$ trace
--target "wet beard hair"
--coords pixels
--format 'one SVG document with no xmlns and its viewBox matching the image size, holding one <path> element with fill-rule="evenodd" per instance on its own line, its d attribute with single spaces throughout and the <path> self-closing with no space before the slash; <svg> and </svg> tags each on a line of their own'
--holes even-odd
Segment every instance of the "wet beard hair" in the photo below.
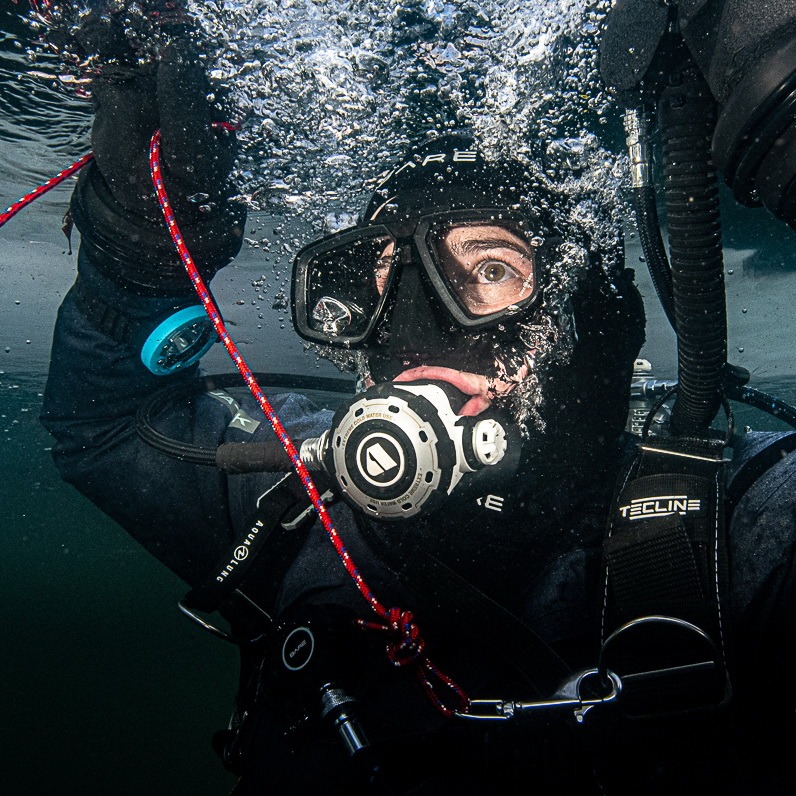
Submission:
<svg viewBox="0 0 796 796">
<path fill-rule="evenodd" d="M 556 317 L 542 313 L 535 321 L 517 324 L 515 341 L 495 359 L 496 380 L 505 383 L 513 383 L 515 387 L 511 391 L 500 394 L 495 391 L 493 405 L 508 410 L 525 437 L 533 431 L 545 431 L 546 423 L 541 413 L 544 400 L 545 373 L 548 367 L 554 363 L 565 365 L 569 363 L 576 340 L 574 321 L 569 311 Z M 525 375 L 519 376 L 524 366 L 528 369 Z"/>
</svg>

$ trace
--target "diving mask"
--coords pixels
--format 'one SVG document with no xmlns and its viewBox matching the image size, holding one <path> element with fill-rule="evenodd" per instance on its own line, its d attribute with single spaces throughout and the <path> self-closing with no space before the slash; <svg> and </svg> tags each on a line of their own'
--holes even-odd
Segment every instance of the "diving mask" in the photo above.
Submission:
<svg viewBox="0 0 796 796">
<path fill-rule="evenodd" d="M 465 331 L 475 331 L 491 326 L 531 305 L 539 294 L 541 251 L 546 244 L 538 234 L 539 226 L 506 208 L 489 208 L 429 213 L 408 221 L 401 220 L 356 227 L 330 236 L 306 247 L 298 254 L 294 264 L 293 297 L 294 324 L 300 336 L 311 341 L 343 347 L 359 347 L 367 342 L 388 310 L 404 267 L 420 267 L 423 280 L 452 321 Z"/>
</svg>

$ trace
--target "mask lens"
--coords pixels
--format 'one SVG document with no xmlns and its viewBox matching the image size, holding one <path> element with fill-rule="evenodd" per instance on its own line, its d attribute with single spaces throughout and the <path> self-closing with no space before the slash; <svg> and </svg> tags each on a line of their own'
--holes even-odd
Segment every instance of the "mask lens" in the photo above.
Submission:
<svg viewBox="0 0 796 796">
<path fill-rule="evenodd" d="M 330 339 L 339 338 L 353 339 L 363 337 L 368 331 L 377 315 L 387 291 L 394 269 L 395 240 L 388 235 L 362 236 L 344 245 L 312 256 L 308 262 L 306 308 L 309 329 Z"/>
<path fill-rule="evenodd" d="M 428 232 L 426 242 L 438 273 L 452 298 L 467 315 L 474 318 L 487 317 L 527 303 L 535 296 L 537 287 L 535 249 L 520 222 L 493 223 L 487 222 L 468 222 L 433 226 Z"/>
</svg>

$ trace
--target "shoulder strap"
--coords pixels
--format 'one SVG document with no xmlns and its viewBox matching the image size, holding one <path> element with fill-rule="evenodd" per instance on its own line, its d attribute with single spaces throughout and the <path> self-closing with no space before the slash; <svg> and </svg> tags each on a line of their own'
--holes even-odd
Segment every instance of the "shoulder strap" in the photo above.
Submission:
<svg viewBox="0 0 796 796">
<path fill-rule="evenodd" d="M 674 438 L 647 443 L 619 481 L 609 520 L 603 558 L 604 586 L 601 665 L 617 673 L 623 684 L 622 706 L 629 715 L 660 714 L 716 706 L 730 699 L 727 665 L 727 632 L 724 600 L 728 590 L 726 538 L 723 504 L 725 473 L 722 442 L 707 440 Z"/>
<path fill-rule="evenodd" d="M 244 528 L 232 542 L 203 582 L 190 591 L 184 602 L 187 607 L 206 612 L 215 611 L 234 591 L 239 590 L 263 611 L 271 615 L 277 594 L 286 573 L 298 554 L 315 519 L 311 504 L 297 475 L 292 471 L 259 497 L 255 510 Z M 328 500 L 332 496 L 319 485 L 323 500 Z"/>
</svg>

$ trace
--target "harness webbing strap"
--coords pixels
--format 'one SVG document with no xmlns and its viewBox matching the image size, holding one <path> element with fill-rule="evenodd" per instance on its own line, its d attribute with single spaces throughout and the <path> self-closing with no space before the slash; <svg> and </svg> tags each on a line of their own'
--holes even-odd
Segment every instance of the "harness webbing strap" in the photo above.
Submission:
<svg viewBox="0 0 796 796">
<path fill-rule="evenodd" d="M 631 716 L 718 706 L 729 698 L 726 623 L 723 600 L 727 590 L 726 538 L 723 503 L 725 479 L 722 442 L 675 438 L 648 443 L 621 479 L 609 518 L 603 565 L 605 587 L 602 626 L 602 665 L 619 675 L 623 683 L 623 707 Z"/>
<path fill-rule="evenodd" d="M 304 489 L 295 473 L 290 473 L 260 497 L 256 509 L 242 531 L 232 542 L 202 584 L 194 588 L 185 598 L 186 606 L 211 613 L 238 588 L 242 588 L 247 597 L 267 613 L 271 613 L 278 589 L 304 542 L 308 531 L 315 519 L 315 513 L 308 511 L 311 505 Z"/>
</svg>

